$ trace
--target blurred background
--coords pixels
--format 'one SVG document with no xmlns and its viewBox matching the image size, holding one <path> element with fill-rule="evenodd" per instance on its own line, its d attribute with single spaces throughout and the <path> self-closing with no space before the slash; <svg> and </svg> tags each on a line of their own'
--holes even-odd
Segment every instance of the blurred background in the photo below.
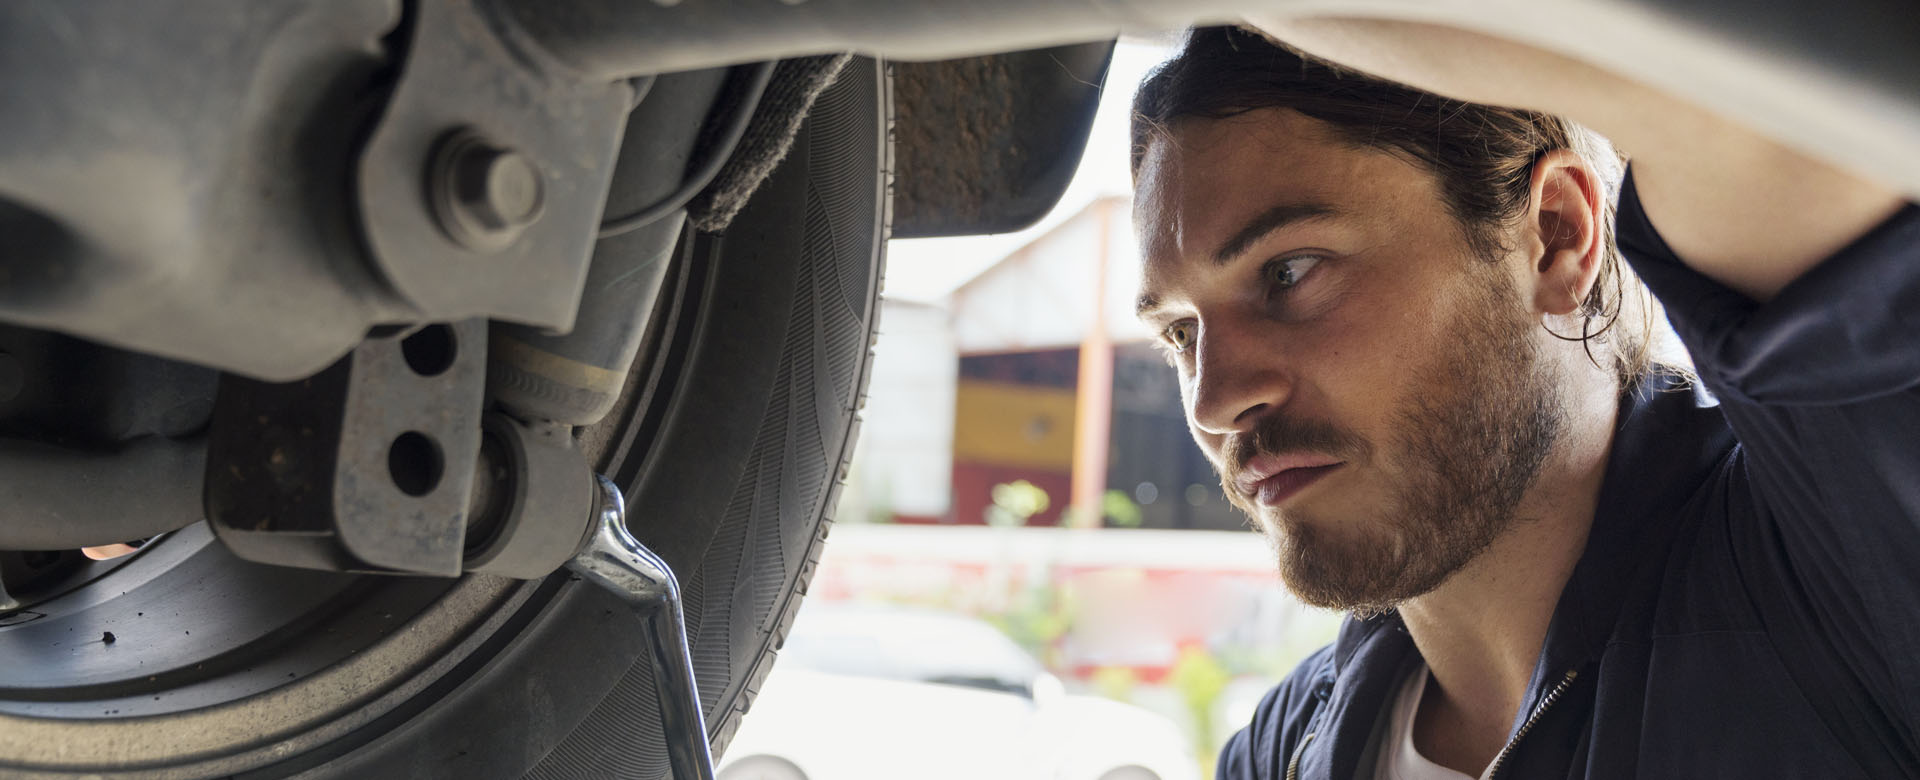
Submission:
<svg viewBox="0 0 1920 780">
<path fill-rule="evenodd" d="M 1309 653 L 1331 640 L 1341 616 L 1303 607 L 1280 587 L 1268 545 L 1224 499 L 1218 480 L 1187 434 L 1175 375 L 1132 315 L 1140 263 L 1130 222 L 1127 120 L 1133 89 L 1152 66 L 1171 54 L 1167 41 L 1121 41 L 1084 159 L 1061 204 L 1036 227 L 1012 235 L 893 241 L 865 420 L 827 548 L 788 646 L 728 757 L 728 779 L 801 777 L 781 756 L 807 766 L 807 777 L 1082 777 L 1111 780 L 1210 776 L 1219 746 L 1248 719 L 1260 696 Z"/>
</svg>

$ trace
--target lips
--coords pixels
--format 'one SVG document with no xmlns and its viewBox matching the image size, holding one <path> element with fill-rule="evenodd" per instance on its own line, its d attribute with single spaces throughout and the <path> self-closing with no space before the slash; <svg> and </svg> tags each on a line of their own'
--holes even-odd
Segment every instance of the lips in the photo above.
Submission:
<svg viewBox="0 0 1920 780">
<path fill-rule="evenodd" d="M 1236 485 L 1244 495 L 1251 497 L 1262 506 L 1278 505 L 1341 466 L 1344 462 L 1332 457 L 1316 453 L 1289 453 L 1276 455 L 1259 455 L 1249 460 L 1235 477 Z"/>
</svg>

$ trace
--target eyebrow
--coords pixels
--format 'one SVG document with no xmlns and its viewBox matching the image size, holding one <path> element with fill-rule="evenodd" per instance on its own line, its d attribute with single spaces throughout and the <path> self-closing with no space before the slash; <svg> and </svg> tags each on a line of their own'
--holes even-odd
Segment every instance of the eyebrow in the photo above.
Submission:
<svg viewBox="0 0 1920 780">
<path fill-rule="evenodd" d="M 1161 305 L 1159 299 L 1151 294 L 1143 294 L 1136 300 L 1134 312 L 1136 319 L 1143 319 L 1154 310 L 1158 309 Z"/>
<path fill-rule="evenodd" d="M 1224 265 L 1232 261 L 1261 239 L 1278 230 L 1301 222 L 1338 216 L 1342 211 L 1324 202 L 1308 201 L 1279 204 L 1271 207 L 1252 218 L 1216 250 L 1210 259 L 1217 265 Z M 1163 305 L 1158 297 L 1150 293 L 1143 293 L 1135 301 L 1135 316 L 1142 319 Z"/>
<path fill-rule="evenodd" d="M 1339 210 L 1330 205 L 1319 202 L 1300 202 L 1275 205 L 1255 216 L 1214 252 L 1212 259 L 1217 266 L 1229 263 L 1262 238 L 1283 228 L 1305 221 L 1328 218 L 1340 214 Z"/>
</svg>

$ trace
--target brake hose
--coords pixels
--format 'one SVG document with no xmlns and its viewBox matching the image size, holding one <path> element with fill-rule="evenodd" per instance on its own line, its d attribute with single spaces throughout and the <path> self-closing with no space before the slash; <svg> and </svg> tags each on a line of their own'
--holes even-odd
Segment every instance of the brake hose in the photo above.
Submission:
<svg viewBox="0 0 1920 780">
<path fill-rule="evenodd" d="M 745 134 L 759 102 L 771 80 L 777 61 L 768 61 L 755 66 L 733 116 L 714 146 L 712 154 L 671 193 L 650 205 L 621 216 L 603 220 L 596 236 L 603 239 L 636 230 L 682 208 L 704 189 L 720 172 Z"/>
</svg>

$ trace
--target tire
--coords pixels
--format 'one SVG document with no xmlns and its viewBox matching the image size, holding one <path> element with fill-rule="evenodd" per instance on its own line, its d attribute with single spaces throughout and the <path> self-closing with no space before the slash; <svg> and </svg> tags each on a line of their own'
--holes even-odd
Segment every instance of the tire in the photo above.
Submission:
<svg viewBox="0 0 1920 780">
<path fill-rule="evenodd" d="M 0 669 L 0 776 L 455 778 L 662 778 L 668 769 L 640 621 L 613 597 L 562 572 L 533 583 L 470 575 L 457 581 L 384 579 L 260 567 L 239 562 L 196 526 L 162 539 L 49 605 L 32 625 L 0 625 L 0 658 L 60 644 L 30 641 L 113 626 L 126 640 L 61 651 L 121 659 L 63 684 L 38 684 Z M 790 152 L 722 236 L 696 235 L 682 247 L 617 415 L 581 437 L 627 494 L 630 529 L 678 573 L 709 739 L 719 757 L 767 673 L 813 572 L 851 451 L 868 376 L 889 211 L 891 95 L 882 64 L 856 59 L 819 99 Z M 142 606 L 172 605 L 163 644 L 148 644 Z M 234 647 L 198 648 L 193 630 L 234 635 Z M 144 646 L 158 673 L 141 678 L 123 671 Z M 300 611 L 265 629 L 246 622 L 276 609 Z"/>
</svg>

